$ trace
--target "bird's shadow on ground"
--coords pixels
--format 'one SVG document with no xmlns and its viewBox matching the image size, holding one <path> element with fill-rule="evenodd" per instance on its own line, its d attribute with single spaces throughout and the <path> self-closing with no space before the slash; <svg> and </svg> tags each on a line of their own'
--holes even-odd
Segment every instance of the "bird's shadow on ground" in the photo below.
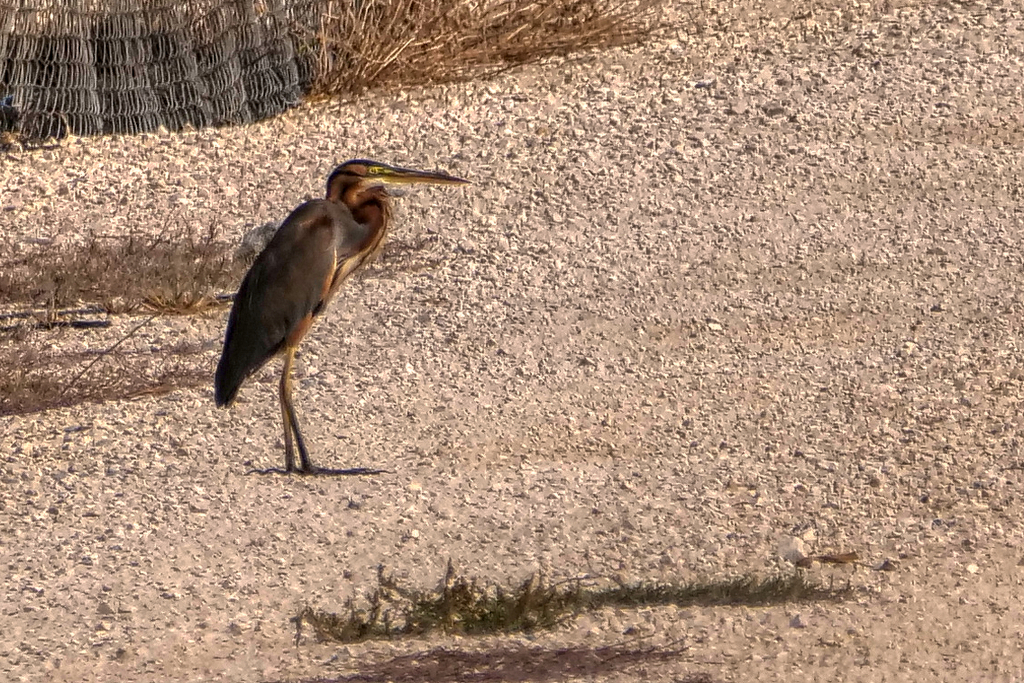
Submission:
<svg viewBox="0 0 1024 683">
<path fill-rule="evenodd" d="M 247 471 L 246 475 L 282 475 L 302 477 L 360 476 L 364 476 L 384 474 L 394 474 L 389 470 L 362 467 L 339 469 L 318 467 L 311 471 L 295 470 L 290 471 L 283 468 L 270 468 L 258 469 L 254 468 Z"/>
<path fill-rule="evenodd" d="M 655 665 L 683 658 L 687 648 L 682 646 L 646 647 L 613 645 L 600 647 L 573 647 L 553 649 L 520 647 L 501 647 L 480 651 L 438 648 L 429 651 L 400 656 L 378 663 L 367 665 L 357 672 L 335 677 L 327 676 L 307 679 L 302 683 L 384 683 L 391 681 L 398 683 L 488 683 L 500 681 L 519 683 L 545 683 L 618 673 L 634 667 Z M 707 672 L 686 673 L 673 679 L 679 683 L 713 683 L 714 679 Z M 647 674 L 638 671 L 641 680 Z"/>
</svg>

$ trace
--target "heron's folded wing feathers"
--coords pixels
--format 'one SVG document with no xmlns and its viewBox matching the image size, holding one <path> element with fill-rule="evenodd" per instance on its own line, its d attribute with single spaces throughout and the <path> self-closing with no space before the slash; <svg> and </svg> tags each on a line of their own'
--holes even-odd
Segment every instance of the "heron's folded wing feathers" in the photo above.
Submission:
<svg viewBox="0 0 1024 683">
<path fill-rule="evenodd" d="M 303 320 L 319 308 L 325 289 L 332 279 L 336 257 L 335 215 L 324 201 L 316 201 L 303 204 L 289 216 L 247 273 L 236 295 L 229 320 L 224 347 L 215 378 L 216 401 L 218 405 L 226 405 L 232 401 L 244 380 L 280 351 L 289 335 Z"/>
</svg>

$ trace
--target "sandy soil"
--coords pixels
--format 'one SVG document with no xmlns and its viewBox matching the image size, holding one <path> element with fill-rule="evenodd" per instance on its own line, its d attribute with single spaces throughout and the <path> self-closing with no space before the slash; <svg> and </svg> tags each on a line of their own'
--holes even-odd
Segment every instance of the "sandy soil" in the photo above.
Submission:
<svg viewBox="0 0 1024 683">
<path fill-rule="evenodd" d="M 453 172 L 475 181 L 470 189 L 418 189 L 399 200 L 393 240 L 406 246 L 348 285 L 302 347 L 296 396 L 315 461 L 332 466 L 382 466 L 393 474 L 336 480 L 249 476 L 246 470 L 283 462 L 274 364 L 248 383 L 232 411 L 214 408 L 211 388 L 0 419 L 0 679 L 69 681 L 299 680 L 317 676 L 363 681 L 626 680 L 1017 680 L 1024 679 L 1022 395 L 1024 188 L 1024 14 L 1010 1 L 847 13 L 821 10 L 796 21 L 767 22 L 736 7 L 718 18 L 736 27 L 510 73 L 495 81 L 402 92 L 349 106 L 320 104 L 250 128 L 82 141 L 7 157 L 0 166 L 0 222 L 14 243 L 75 239 L 91 231 L 160 230 L 168 213 L 238 235 L 318 193 L 333 164 L 358 156 Z M 372 588 L 381 562 L 410 584 L 433 586 L 450 557 L 464 573 L 504 583 L 541 569 L 555 578 L 591 573 L 638 579 L 711 578 L 792 570 L 777 549 L 794 537 L 812 552 L 858 552 L 864 565 L 810 570 L 817 577 L 853 582 L 857 597 L 839 606 L 607 610 L 550 633 L 489 639 L 434 638 L 337 646 L 295 641 L 290 619 L 305 604 L 332 609 Z M 208 344 L 199 361 L 213 374 L 227 313 L 155 321 L 123 353 L 170 347 L 184 340 Z M 43 348 L 104 348 L 137 322 L 119 317 L 111 330 L 38 332 L 27 342 Z M 642 649 L 671 643 L 659 657 Z"/>
</svg>

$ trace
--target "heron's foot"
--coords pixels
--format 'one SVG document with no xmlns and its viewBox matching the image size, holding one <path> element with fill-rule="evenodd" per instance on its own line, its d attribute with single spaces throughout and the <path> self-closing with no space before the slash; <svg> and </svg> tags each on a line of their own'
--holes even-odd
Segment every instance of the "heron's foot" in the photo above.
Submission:
<svg viewBox="0 0 1024 683">
<path fill-rule="evenodd" d="M 251 469 L 245 474 L 274 475 L 272 474 L 287 475 L 326 476 L 363 476 L 394 473 L 388 470 L 364 467 L 339 469 L 331 468 L 314 467 L 306 469 L 295 468 L 289 469 L 281 468 Z"/>
<path fill-rule="evenodd" d="M 269 468 L 261 469 L 253 468 L 246 472 L 247 475 L 256 474 L 263 475 L 278 474 L 285 475 L 293 473 L 283 468 Z"/>
</svg>

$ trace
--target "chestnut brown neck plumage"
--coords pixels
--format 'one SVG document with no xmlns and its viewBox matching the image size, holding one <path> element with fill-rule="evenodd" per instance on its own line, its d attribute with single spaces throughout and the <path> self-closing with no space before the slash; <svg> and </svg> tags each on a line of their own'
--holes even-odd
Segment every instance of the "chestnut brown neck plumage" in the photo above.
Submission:
<svg viewBox="0 0 1024 683">
<path fill-rule="evenodd" d="M 348 208 L 356 222 L 368 228 L 366 239 L 360 250 L 374 254 L 382 244 L 390 220 L 390 205 L 388 191 L 377 182 L 360 176 L 345 174 L 340 174 L 330 179 L 326 198 L 330 201 L 341 203 Z"/>
</svg>

